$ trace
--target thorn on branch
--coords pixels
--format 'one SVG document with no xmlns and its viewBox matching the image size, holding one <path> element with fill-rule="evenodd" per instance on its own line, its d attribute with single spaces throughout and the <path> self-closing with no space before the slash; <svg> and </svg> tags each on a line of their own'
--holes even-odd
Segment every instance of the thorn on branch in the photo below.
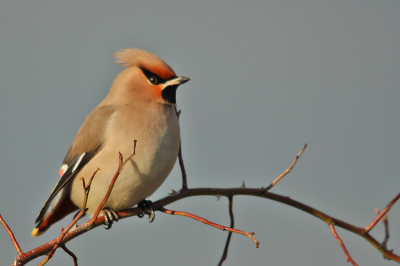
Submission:
<svg viewBox="0 0 400 266">
<path fill-rule="evenodd" d="M 172 189 L 171 188 L 172 192 L 167 194 L 169 194 L 169 196 L 179 195 L 177 194 L 180 194 L 176 191 Z"/>
</svg>

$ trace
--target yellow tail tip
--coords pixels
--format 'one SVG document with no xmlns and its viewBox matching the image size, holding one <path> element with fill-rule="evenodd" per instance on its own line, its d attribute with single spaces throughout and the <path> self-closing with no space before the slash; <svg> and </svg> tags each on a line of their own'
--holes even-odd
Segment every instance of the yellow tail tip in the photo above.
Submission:
<svg viewBox="0 0 400 266">
<path fill-rule="evenodd" d="M 40 233 L 39 228 L 34 228 L 31 234 L 34 238 L 35 237 L 42 235 L 40 234 L 43 234 L 43 232 L 41 232 Z"/>
</svg>

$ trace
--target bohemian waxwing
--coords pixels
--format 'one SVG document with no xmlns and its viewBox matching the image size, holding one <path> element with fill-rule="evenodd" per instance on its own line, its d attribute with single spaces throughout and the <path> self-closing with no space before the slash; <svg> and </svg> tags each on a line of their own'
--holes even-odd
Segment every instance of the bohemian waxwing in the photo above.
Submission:
<svg viewBox="0 0 400 266">
<path fill-rule="evenodd" d="M 148 52 L 137 49 L 122 49 L 115 53 L 116 61 L 126 67 L 115 79 L 107 96 L 87 117 L 77 134 L 63 162 L 60 172 L 61 177 L 40 212 L 36 220 L 37 225 L 31 233 L 34 237 L 42 234 L 53 224 L 72 212 L 81 208 L 84 196 L 81 178 L 89 179 L 97 168 L 101 169 L 93 180 L 87 203 L 87 214 L 93 215 L 106 193 L 113 177 L 118 167 L 118 151 L 126 158 L 133 153 L 134 140 L 137 140 L 136 153 L 124 167 L 105 206 L 111 210 L 116 211 L 132 207 L 152 194 L 164 181 L 171 171 L 176 161 L 180 143 L 180 129 L 178 119 L 174 109 L 176 102 L 176 90 L 179 85 L 188 82 L 189 78 L 176 76 L 173 70 L 163 60 Z M 56 195 L 51 211 L 46 212 Z"/>
</svg>

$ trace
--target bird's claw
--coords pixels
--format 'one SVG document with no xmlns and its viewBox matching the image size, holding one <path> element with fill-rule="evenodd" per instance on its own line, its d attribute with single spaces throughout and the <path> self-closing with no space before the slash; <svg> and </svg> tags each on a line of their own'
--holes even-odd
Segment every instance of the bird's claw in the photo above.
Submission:
<svg viewBox="0 0 400 266">
<path fill-rule="evenodd" d="M 107 230 L 109 230 L 111 228 L 114 221 L 117 222 L 118 222 L 118 216 L 116 212 L 108 208 L 104 208 L 103 210 L 105 221 L 103 227 Z"/>
<path fill-rule="evenodd" d="M 151 223 L 154 221 L 155 217 L 154 206 L 152 202 L 153 201 L 142 200 L 142 201 L 138 203 L 138 207 L 142 210 L 142 213 L 138 214 L 139 219 L 140 218 L 143 218 L 146 213 L 148 213 L 149 217 L 148 222 Z"/>
</svg>

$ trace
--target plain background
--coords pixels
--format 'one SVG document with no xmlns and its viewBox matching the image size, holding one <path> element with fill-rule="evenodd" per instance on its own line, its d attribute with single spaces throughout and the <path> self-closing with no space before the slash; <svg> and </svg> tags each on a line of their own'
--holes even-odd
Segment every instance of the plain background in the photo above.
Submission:
<svg viewBox="0 0 400 266">
<path fill-rule="evenodd" d="M 0 213 L 11 227 L 25 252 L 58 236 L 61 227 L 69 223 L 70 217 L 57 224 L 41 237 L 33 239 L 30 234 L 37 214 L 59 178 L 58 169 L 77 131 L 85 118 L 106 95 L 114 78 L 122 69 L 113 63 L 112 54 L 120 48 L 135 47 L 154 53 L 171 65 L 177 74 L 190 77 L 191 81 L 178 89 L 177 102 L 182 111 L 181 120 L 183 152 L 187 170 L 189 187 L 239 187 L 244 180 L 247 187 L 265 187 L 289 165 L 306 142 L 309 146 L 295 168 L 271 191 L 295 199 L 357 226 L 367 226 L 375 218 L 374 208 L 383 209 L 399 191 L 400 125 L 400 1 L 224 1 L 71 1 L 21 1 L 2 1 L 0 9 Z M 223 250 L 227 233 L 186 218 L 157 213 L 155 222 L 149 225 L 145 219 L 125 219 L 114 225 L 112 230 L 96 229 L 68 243 L 68 247 L 78 256 L 80 265 L 217 265 Z M 226 265 L 349 265 L 339 245 L 325 223 L 310 215 L 279 203 L 253 197 L 234 197 L 235 228 L 254 232 L 260 243 L 259 249 L 245 236 L 233 235 Z M 183 200 L 167 207 L 174 210 L 188 211 L 217 223 L 229 225 L 228 202 L 226 198 L 199 197 Z M 360 237 L 346 231 L 337 229 L 353 258 L 360 265 L 397 265 L 383 260 L 381 254 Z M 388 247 L 400 251 L 400 209 L 397 203 L 389 214 L 391 236 Z M 156 200 L 181 187 L 180 169 L 176 166 L 168 179 L 150 199 Z M 2 265 L 11 265 L 16 252 L 4 229 L 0 228 L 0 256 Z M 59 249 L 48 265 L 72 265 L 72 259 Z M 383 240 L 383 226 L 379 224 L 371 233 L 379 240 Z M 44 257 L 29 264 L 36 266 Z"/>
</svg>

